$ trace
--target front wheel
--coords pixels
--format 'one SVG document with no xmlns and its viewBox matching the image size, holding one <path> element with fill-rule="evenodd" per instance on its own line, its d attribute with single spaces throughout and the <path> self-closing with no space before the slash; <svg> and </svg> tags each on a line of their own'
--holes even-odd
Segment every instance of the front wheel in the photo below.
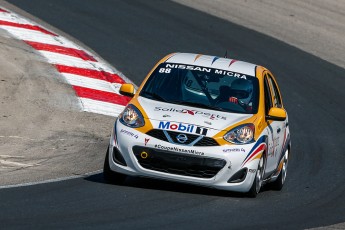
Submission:
<svg viewBox="0 0 345 230">
<path fill-rule="evenodd" d="M 265 156 L 263 153 L 260 159 L 255 177 L 254 181 L 253 182 L 252 186 L 247 195 L 250 197 L 255 198 L 260 191 L 261 188 L 263 184 L 263 179 L 265 171 Z"/>
<path fill-rule="evenodd" d="M 289 156 L 289 151 L 288 148 L 285 152 L 285 154 L 283 160 L 283 164 L 279 175 L 276 181 L 272 182 L 272 185 L 273 189 L 280 191 L 282 189 L 286 179 L 287 173 L 288 162 Z"/>
<path fill-rule="evenodd" d="M 117 185 L 123 184 L 126 178 L 126 175 L 115 172 L 111 170 L 109 163 L 109 147 L 108 147 L 104 163 L 103 172 L 103 176 L 106 182 L 113 184 L 119 184 Z"/>
</svg>

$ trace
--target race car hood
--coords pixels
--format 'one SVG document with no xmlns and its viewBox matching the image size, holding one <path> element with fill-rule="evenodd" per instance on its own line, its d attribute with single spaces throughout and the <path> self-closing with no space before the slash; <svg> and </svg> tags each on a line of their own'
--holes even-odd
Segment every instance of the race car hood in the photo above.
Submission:
<svg viewBox="0 0 345 230">
<path fill-rule="evenodd" d="M 175 130 L 177 131 L 194 133 L 208 136 L 212 136 L 222 130 L 226 130 L 230 126 L 253 116 L 252 114 L 242 114 L 230 113 L 187 106 L 167 103 L 153 100 L 142 97 L 139 97 L 138 100 L 147 115 L 144 119 L 149 119 L 154 128 Z"/>
</svg>

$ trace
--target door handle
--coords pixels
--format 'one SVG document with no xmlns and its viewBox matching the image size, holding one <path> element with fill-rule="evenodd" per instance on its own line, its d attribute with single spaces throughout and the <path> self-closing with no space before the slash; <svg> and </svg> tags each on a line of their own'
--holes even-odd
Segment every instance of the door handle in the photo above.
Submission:
<svg viewBox="0 0 345 230">
<path fill-rule="evenodd" d="M 282 128 L 278 128 L 277 131 L 277 133 L 280 133 L 281 129 Z"/>
</svg>

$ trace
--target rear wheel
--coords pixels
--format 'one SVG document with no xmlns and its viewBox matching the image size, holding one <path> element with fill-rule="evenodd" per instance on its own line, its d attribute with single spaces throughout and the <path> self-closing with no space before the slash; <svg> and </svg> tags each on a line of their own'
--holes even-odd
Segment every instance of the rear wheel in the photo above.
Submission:
<svg viewBox="0 0 345 230">
<path fill-rule="evenodd" d="M 265 156 L 263 153 L 260 159 L 256 173 L 255 178 L 253 182 L 252 186 L 248 193 L 248 196 L 251 197 L 255 198 L 260 191 L 261 188 L 263 184 L 263 179 L 265 171 Z"/>
<path fill-rule="evenodd" d="M 272 182 L 272 185 L 273 189 L 280 191 L 282 189 L 286 179 L 287 173 L 288 161 L 289 155 L 289 151 L 288 148 L 285 152 L 285 154 L 283 160 L 283 165 L 280 173 L 276 181 Z"/>
<path fill-rule="evenodd" d="M 126 178 L 126 175 L 115 172 L 111 170 L 109 163 L 109 147 L 108 147 L 104 163 L 103 174 L 104 179 L 109 183 L 114 184 L 119 184 L 117 185 L 123 184 Z"/>
</svg>

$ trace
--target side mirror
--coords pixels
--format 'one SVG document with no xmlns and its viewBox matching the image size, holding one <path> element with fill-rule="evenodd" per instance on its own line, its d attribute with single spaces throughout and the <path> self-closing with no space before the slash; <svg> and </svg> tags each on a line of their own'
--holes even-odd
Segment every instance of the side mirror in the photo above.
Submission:
<svg viewBox="0 0 345 230">
<path fill-rule="evenodd" d="M 269 111 L 268 115 L 266 117 L 267 120 L 282 121 L 284 121 L 285 120 L 287 115 L 285 110 L 281 108 L 271 108 Z"/>
<path fill-rule="evenodd" d="M 133 97 L 135 93 L 135 90 L 133 84 L 127 83 L 123 84 L 122 83 L 122 87 L 121 85 L 119 92 L 121 92 L 119 93 L 125 96 Z"/>
</svg>

